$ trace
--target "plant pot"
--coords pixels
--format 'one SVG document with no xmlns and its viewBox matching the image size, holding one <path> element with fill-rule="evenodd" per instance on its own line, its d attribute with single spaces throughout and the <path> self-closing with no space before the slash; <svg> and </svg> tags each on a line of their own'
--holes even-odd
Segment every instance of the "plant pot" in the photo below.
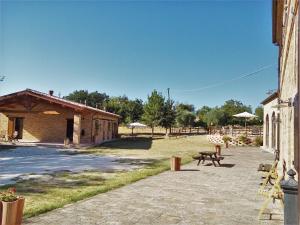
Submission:
<svg viewBox="0 0 300 225">
<path fill-rule="evenodd" d="M 19 198 L 18 200 L 11 202 L 5 202 L 1 201 L 0 204 L 1 212 L 2 212 L 1 225 L 21 225 L 22 221 L 23 211 L 25 199 L 23 198 Z"/>
<path fill-rule="evenodd" d="M 172 156 L 171 161 L 171 171 L 180 171 L 181 159 L 180 157 Z"/>
<path fill-rule="evenodd" d="M 216 154 L 219 156 L 221 156 L 221 145 L 215 145 Z"/>
</svg>

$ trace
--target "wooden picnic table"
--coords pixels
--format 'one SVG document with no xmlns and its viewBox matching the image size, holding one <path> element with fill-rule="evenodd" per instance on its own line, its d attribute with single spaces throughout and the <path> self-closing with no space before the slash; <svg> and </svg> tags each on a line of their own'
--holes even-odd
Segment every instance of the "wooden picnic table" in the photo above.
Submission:
<svg viewBox="0 0 300 225">
<path fill-rule="evenodd" d="M 209 151 L 200 151 L 199 154 L 200 155 L 193 158 L 198 160 L 198 164 L 196 165 L 199 165 L 201 161 L 203 161 L 202 164 L 204 164 L 205 160 L 211 160 L 214 166 L 216 167 L 215 161 L 216 162 L 220 165 L 218 166 L 222 165 L 220 164 L 220 160 L 222 160 L 225 158 L 218 155 L 217 156 L 217 152 Z"/>
</svg>

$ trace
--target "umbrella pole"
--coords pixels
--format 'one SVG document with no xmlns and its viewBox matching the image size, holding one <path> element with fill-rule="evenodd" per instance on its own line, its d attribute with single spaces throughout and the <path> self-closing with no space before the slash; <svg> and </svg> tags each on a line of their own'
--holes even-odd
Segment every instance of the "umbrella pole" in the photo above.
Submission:
<svg viewBox="0 0 300 225">
<path fill-rule="evenodd" d="M 247 136 L 247 118 L 245 118 L 245 124 L 246 134 L 246 138 Z"/>
<path fill-rule="evenodd" d="M 132 137 L 133 135 L 133 131 L 134 127 L 132 127 Z"/>
</svg>

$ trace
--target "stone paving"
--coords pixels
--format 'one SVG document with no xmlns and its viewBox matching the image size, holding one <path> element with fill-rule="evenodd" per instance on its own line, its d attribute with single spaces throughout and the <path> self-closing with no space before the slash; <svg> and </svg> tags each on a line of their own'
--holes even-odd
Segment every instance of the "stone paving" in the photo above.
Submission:
<svg viewBox="0 0 300 225">
<path fill-rule="evenodd" d="M 184 166 L 180 172 L 173 172 L 169 171 L 137 182 L 126 186 L 53 211 L 27 220 L 25 224 L 38 225 L 94 225 L 98 224 L 119 225 L 129 225 L 134 224 L 141 225 L 154 224 L 165 225 L 174 224 L 191 225 L 195 224 L 220 225 L 228 225 L 283 224 L 282 215 L 282 209 L 274 207 L 271 211 L 277 211 L 277 215 L 273 215 L 273 220 L 268 220 L 268 215 L 262 220 L 258 220 L 258 212 L 264 198 L 256 195 L 260 180 L 260 174 L 256 171 L 259 163 L 271 163 L 273 159 L 273 155 L 269 153 L 263 152 L 257 148 L 235 148 L 223 151 L 224 158 L 222 167 L 207 166 L 207 164 L 197 166 L 195 161 L 189 164 Z"/>
</svg>

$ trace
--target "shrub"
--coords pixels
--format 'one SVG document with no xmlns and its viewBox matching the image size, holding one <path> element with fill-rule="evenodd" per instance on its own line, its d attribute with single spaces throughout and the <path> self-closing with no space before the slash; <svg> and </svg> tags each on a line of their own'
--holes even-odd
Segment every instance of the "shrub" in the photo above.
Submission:
<svg viewBox="0 0 300 225">
<path fill-rule="evenodd" d="M 224 135 L 222 139 L 225 143 L 231 141 L 231 137 Z"/>
<path fill-rule="evenodd" d="M 239 136 L 238 140 L 243 143 L 247 144 L 249 141 L 249 140 L 246 136 L 242 135 L 240 136 Z"/>
<path fill-rule="evenodd" d="M 263 138 L 261 137 L 256 137 L 254 141 L 255 146 L 257 146 L 258 147 L 263 145 Z"/>
</svg>

